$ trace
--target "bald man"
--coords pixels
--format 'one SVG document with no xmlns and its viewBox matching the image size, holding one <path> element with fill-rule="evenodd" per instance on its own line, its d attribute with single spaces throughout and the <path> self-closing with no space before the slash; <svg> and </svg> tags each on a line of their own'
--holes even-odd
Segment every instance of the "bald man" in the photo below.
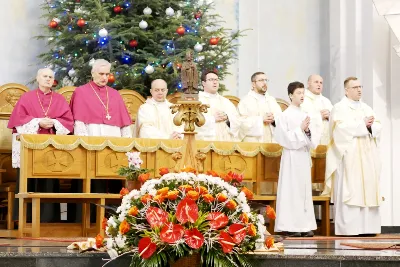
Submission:
<svg viewBox="0 0 400 267">
<path fill-rule="evenodd" d="M 327 145 L 329 142 L 329 120 L 330 112 L 332 109 L 332 105 L 330 100 L 322 95 L 323 87 L 323 78 L 319 75 L 314 74 L 309 76 L 308 81 L 308 90 L 305 91 L 305 96 L 303 104 L 301 106 L 302 110 L 307 113 L 311 120 L 314 129 L 318 129 L 318 133 L 320 134 L 320 138 L 319 145 Z"/>
<path fill-rule="evenodd" d="M 174 115 L 171 112 L 170 107 L 172 104 L 165 99 L 168 92 L 167 83 L 161 79 L 156 79 L 151 84 L 150 92 L 152 97 L 146 100 L 144 104 L 140 106 L 136 123 L 136 135 L 140 138 L 165 139 L 182 139 L 182 129 L 174 125 L 173 120 Z"/>
<path fill-rule="evenodd" d="M 70 109 L 65 99 L 62 95 L 52 91 L 52 86 L 54 82 L 54 72 L 50 69 L 46 68 L 38 70 L 36 79 L 38 84 L 38 89 L 30 91 L 22 95 L 16 104 L 9 119 L 8 126 L 13 131 L 12 148 L 12 167 L 17 168 L 18 178 L 15 193 L 19 193 L 20 144 L 20 141 L 16 140 L 16 136 L 22 134 L 49 134 L 66 135 L 73 131 L 73 117 Z M 59 181 L 55 179 L 28 179 L 28 192 L 57 192 L 59 189 Z M 60 204 L 41 203 L 41 222 L 56 222 L 60 220 Z M 14 219 L 18 220 L 18 199 L 16 199 L 14 210 Z M 31 215 L 28 211 L 27 216 L 29 222 Z"/>
</svg>

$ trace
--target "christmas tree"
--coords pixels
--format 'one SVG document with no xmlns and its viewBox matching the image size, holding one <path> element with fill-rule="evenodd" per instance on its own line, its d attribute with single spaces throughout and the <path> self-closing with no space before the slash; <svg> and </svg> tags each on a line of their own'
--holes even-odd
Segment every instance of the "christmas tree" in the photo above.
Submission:
<svg viewBox="0 0 400 267">
<path fill-rule="evenodd" d="M 90 81 L 91 63 L 96 59 L 102 58 L 111 62 L 113 66 L 109 81 L 109 85 L 117 89 L 133 89 L 144 95 L 148 95 L 151 81 L 157 78 L 161 78 L 167 81 L 170 92 L 181 89 L 180 76 L 180 70 L 187 49 L 194 49 L 194 59 L 199 71 L 208 70 L 216 70 L 222 80 L 228 74 L 227 67 L 236 57 L 237 40 L 243 33 L 239 31 L 233 32 L 220 26 L 223 21 L 214 13 L 212 4 L 205 0 L 126 0 L 46 0 L 42 7 L 48 25 L 43 25 L 46 33 L 37 37 L 48 41 L 48 51 L 39 56 L 44 64 L 54 68 L 56 72 L 57 88 L 69 85 L 79 86 Z"/>
</svg>

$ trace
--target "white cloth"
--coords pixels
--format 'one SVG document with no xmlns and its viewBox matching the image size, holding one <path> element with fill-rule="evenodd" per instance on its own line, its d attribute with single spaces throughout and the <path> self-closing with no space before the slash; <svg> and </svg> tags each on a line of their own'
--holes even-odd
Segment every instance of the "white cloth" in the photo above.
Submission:
<svg viewBox="0 0 400 267">
<path fill-rule="evenodd" d="M 329 130 L 329 120 L 322 120 L 321 114 L 321 110 L 327 109 L 327 110 L 331 111 L 333 107 L 330 100 L 322 95 L 315 95 L 310 91 L 306 89 L 304 101 L 301 106 L 302 110 L 307 113 L 311 120 L 314 125 L 312 126 L 315 130 L 318 128 L 321 135 L 320 139 L 319 144 L 323 145 L 327 145 L 330 141 Z"/>
<path fill-rule="evenodd" d="M 170 107 L 173 104 L 166 100 L 163 102 L 157 102 L 153 98 L 147 99 L 144 104 L 139 107 L 137 119 L 135 123 L 137 128 L 137 136 L 140 138 L 167 139 L 170 139 L 173 132 L 177 132 L 182 133 L 183 129 L 180 127 L 174 125 L 173 120 L 175 114 L 172 114 Z"/>
<path fill-rule="evenodd" d="M 126 126 L 121 128 L 117 126 L 113 126 L 104 124 L 86 124 L 81 121 L 75 120 L 74 125 L 74 135 L 81 136 L 97 136 L 120 137 L 125 137 L 130 138 L 132 137 L 132 133 L 131 126 Z"/>
<path fill-rule="evenodd" d="M 206 123 L 201 127 L 196 127 L 196 133 L 197 131 L 196 139 L 200 140 L 221 141 L 238 141 L 238 134 L 240 126 L 239 118 L 237 110 L 233 103 L 228 99 L 218 94 L 211 94 L 204 92 L 199 92 L 199 100 L 204 104 L 210 105 L 207 113 L 202 113 L 205 117 Z M 221 111 L 227 114 L 230 123 L 229 127 L 226 122 L 215 122 L 214 114 L 219 111 Z"/>
<path fill-rule="evenodd" d="M 283 148 L 281 160 L 278 184 L 277 200 L 275 230 L 277 232 L 287 231 L 290 232 L 306 232 L 317 228 L 315 218 L 312 198 L 311 181 L 311 164 L 310 149 L 316 147 L 316 140 L 313 139 L 313 130 L 311 129 L 311 137 L 310 139 L 300 127 L 302 122 L 307 116 L 300 108 L 290 105 L 282 114 L 278 119 L 275 134 L 275 139 Z"/>
<path fill-rule="evenodd" d="M 325 188 L 323 195 L 331 195 L 331 200 L 335 205 L 336 216 L 335 219 L 335 233 L 341 235 L 354 235 L 363 234 L 380 233 L 380 225 L 379 207 L 381 202 L 379 178 L 381 169 L 379 157 L 378 142 L 377 138 L 380 134 L 381 130 L 381 124 L 371 108 L 361 101 L 353 101 L 344 97 L 341 101 L 334 106 L 332 110 L 330 122 L 330 134 L 332 139 L 328 148 L 326 161 Z M 367 129 L 364 119 L 370 116 L 374 116 L 375 120 L 371 128 L 371 134 Z"/>
<path fill-rule="evenodd" d="M 275 127 L 271 124 L 264 124 L 263 118 L 266 113 L 273 113 L 275 120 L 276 124 L 276 120 L 282 112 L 280 107 L 275 98 L 269 95 L 267 91 L 265 95 L 262 95 L 251 90 L 245 97 L 241 99 L 238 105 L 238 111 L 240 116 L 241 126 L 239 133 L 239 139 L 244 142 L 274 143 L 276 142 L 273 137 L 274 129 Z"/>
<path fill-rule="evenodd" d="M 21 146 L 20 141 L 17 140 L 16 137 L 21 134 L 37 134 L 37 133 L 39 129 L 39 122 L 44 118 L 34 118 L 29 122 L 23 125 L 19 126 L 16 127 L 17 133 L 13 133 L 12 138 L 12 167 L 15 168 L 20 168 L 20 154 Z M 68 129 L 63 126 L 58 120 L 54 119 L 52 119 L 57 135 L 66 135 L 70 133 Z"/>
</svg>

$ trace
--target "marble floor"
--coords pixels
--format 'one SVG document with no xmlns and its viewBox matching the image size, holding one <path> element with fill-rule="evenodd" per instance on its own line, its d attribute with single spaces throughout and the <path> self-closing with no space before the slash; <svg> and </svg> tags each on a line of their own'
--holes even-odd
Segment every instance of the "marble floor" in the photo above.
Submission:
<svg viewBox="0 0 400 267">
<path fill-rule="evenodd" d="M 251 257 L 256 262 L 253 266 L 336 266 L 340 267 L 345 266 L 400 266 L 400 250 L 365 250 L 347 246 L 341 245 L 342 242 L 351 243 L 363 243 L 370 242 L 379 243 L 400 244 L 400 238 L 398 239 L 376 239 L 370 240 L 366 239 L 362 240 L 347 239 L 335 240 L 284 240 L 284 252 L 274 253 L 269 253 L 252 255 Z M 24 239 L 0 239 L 0 266 L 25 266 L 23 267 L 36 266 L 46 267 L 53 266 L 72 266 L 76 267 L 81 266 L 101 266 L 106 262 L 107 254 L 96 252 L 80 253 L 66 248 L 71 242 L 48 241 Z M 36 259 L 29 264 L 10 263 L 10 258 L 26 259 L 31 258 Z M 77 263 L 70 265 L 66 263 L 72 264 L 71 258 L 78 260 L 86 259 L 85 264 L 81 265 Z M 11 265 L 4 265 L 7 260 Z M 50 263 L 44 259 L 52 259 Z M 62 259 L 66 259 L 65 263 L 61 263 Z M 267 260 L 269 265 L 264 265 Z M 111 263 L 106 266 L 113 266 Z M 126 266 L 118 264 L 117 266 Z M 363 265 L 359 265 L 360 261 Z"/>
</svg>

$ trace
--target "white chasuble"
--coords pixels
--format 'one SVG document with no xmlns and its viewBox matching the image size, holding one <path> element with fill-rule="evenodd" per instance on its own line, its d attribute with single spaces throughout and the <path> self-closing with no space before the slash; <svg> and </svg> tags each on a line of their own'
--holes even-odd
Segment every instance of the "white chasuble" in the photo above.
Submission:
<svg viewBox="0 0 400 267">
<path fill-rule="evenodd" d="M 218 94 L 212 94 L 204 92 L 199 92 L 199 100 L 204 104 L 208 104 L 209 106 L 207 113 L 203 113 L 206 121 L 204 125 L 200 127 L 196 127 L 196 133 L 197 131 L 196 139 L 200 140 L 219 141 L 224 141 L 229 142 L 238 140 L 238 134 L 240 125 L 238 113 L 236 108 L 232 102 L 228 99 Z M 216 122 L 214 116 L 218 111 L 223 112 L 228 116 L 229 124 L 225 121 L 221 122 Z"/>
<path fill-rule="evenodd" d="M 328 147 L 326 160 L 325 187 L 323 194 L 331 196 L 331 200 L 335 205 L 335 234 L 342 235 L 376 234 L 380 232 L 381 225 L 380 220 L 379 208 L 381 201 L 379 180 L 381 168 L 379 156 L 377 137 L 379 137 L 381 130 L 381 124 L 370 107 L 361 101 L 353 101 L 345 97 L 334 106 L 331 114 L 330 125 L 330 133 L 332 139 Z M 364 119 L 370 116 L 374 116 L 375 120 L 370 129 L 366 127 Z"/>
<path fill-rule="evenodd" d="M 268 113 L 273 113 L 275 120 L 275 124 L 277 118 L 282 112 L 280 107 L 275 98 L 269 95 L 267 91 L 265 95 L 258 94 L 252 90 L 245 97 L 241 99 L 238 105 L 238 111 L 240 116 L 241 122 L 241 127 L 239 133 L 239 139 L 245 142 L 271 143 L 275 143 L 273 135 L 275 127 L 270 124 L 265 124 L 263 121 L 264 116 Z"/>
</svg>

